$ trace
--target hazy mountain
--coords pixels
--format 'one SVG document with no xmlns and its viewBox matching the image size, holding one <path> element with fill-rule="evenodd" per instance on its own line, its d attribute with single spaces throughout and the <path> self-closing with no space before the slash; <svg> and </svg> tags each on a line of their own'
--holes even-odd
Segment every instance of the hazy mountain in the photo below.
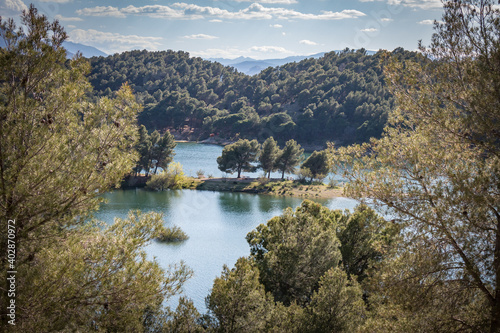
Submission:
<svg viewBox="0 0 500 333">
<path fill-rule="evenodd" d="M 104 56 L 104 57 L 108 56 L 107 54 L 94 47 L 81 44 L 68 41 L 63 42 L 63 46 L 67 51 L 67 56 L 68 58 L 72 58 L 78 51 L 82 54 L 82 56 L 86 58 L 90 58 L 94 56 Z"/>
<path fill-rule="evenodd" d="M 234 59 L 216 58 L 211 58 L 205 59 L 211 61 L 218 62 L 225 66 L 231 66 L 235 68 L 240 72 L 249 75 L 254 75 L 259 73 L 263 70 L 269 67 L 274 67 L 283 65 L 290 62 L 295 62 L 300 61 L 307 58 L 319 58 L 323 56 L 325 52 L 307 56 L 291 56 L 286 58 L 276 59 L 270 59 L 258 60 L 248 57 L 239 57 Z"/>
<path fill-rule="evenodd" d="M 284 58 L 276 59 L 271 59 L 257 60 L 252 58 L 246 57 L 239 57 L 234 59 L 216 58 L 210 58 L 204 59 L 211 61 L 218 62 L 226 66 L 231 66 L 238 70 L 238 72 L 244 73 L 248 75 L 254 75 L 259 73 L 266 68 L 271 67 L 281 66 L 287 63 L 294 62 L 298 62 L 305 59 L 310 58 L 320 58 L 324 56 L 325 52 L 315 54 L 306 56 L 292 56 Z M 376 53 L 376 51 L 367 51 L 367 55 L 372 55 Z M 338 50 L 334 52 L 342 52 Z"/>
</svg>

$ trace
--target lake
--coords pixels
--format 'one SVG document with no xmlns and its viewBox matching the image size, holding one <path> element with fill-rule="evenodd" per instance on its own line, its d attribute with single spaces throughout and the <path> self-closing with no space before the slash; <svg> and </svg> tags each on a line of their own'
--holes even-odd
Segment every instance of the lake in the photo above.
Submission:
<svg viewBox="0 0 500 333">
<path fill-rule="evenodd" d="M 219 170 L 216 159 L 222 154 L 223 147 L 216 145 L 191 143 L 179 142 L 176 147 L 175 150 L 174 162 L 182 163 L 184 172 L 187 176 L 196 177 L 199 170 L 203 171 L 206 177 L 212 176 L 216 178 L 227 176 L 227 174 Z M 258 177 L 263 176 L 263 170 L 259 170 L 256 172 L 242 172 L 242 175 L 250 177 Z M 281 172 L 271 172 L 271 178 L 281 178 Z M 310 153 L 304 154 L 304 158 L 308 157 Z M 231 175 L 234 177 L 237 175 Z"/>
<path fill-rule="evenodd" d="M 111 224 L 115 217 L 125 218 L 130 210 L 138 209 L 144 212 L 154 211 L 163 213 L 166 226 L 178 226 L 190 236 L 187 241 L 177 244 L 166 244 L 154 242 L 145 249 L 149 259 L 155 259 L 165 268 L 182 260 L 194 271 L 194 275 L 184 286 L 184 295 L 192 299 L 201 314 L 206 311 L 204 300 L 209 293 L 214 279 L 221 273 L 224 264 L 232 268 L 238 257 L 249 256 L 249 248 L 244 236 L 262 223 L 266 223 L 271 217 L 279 215 L 288 207 L 296 208 L 303 200 L 298 198 L 240 193 L 182 190 L 172 190 L 161 192 L 153 192 L 137 189 L 135 190 L 117 190 L 103 195 L 108 202 L 96 213 L 96 218 Z M 175 160 L 183 164 L 186 174 L 191 175 L 201 168 L 215 176 L 220 176 L 216 172 L 217 165 L 215 160 L 223 149 L 217 146 L 190 144 L 177 145 Z M 345 198 L 335 198 L 326 200 L 315 200 L 332 209 L 353 209 L 357 201 Z M 175 308 L 177 303 L 175 299 L 168 303 Z"/>
</svg>

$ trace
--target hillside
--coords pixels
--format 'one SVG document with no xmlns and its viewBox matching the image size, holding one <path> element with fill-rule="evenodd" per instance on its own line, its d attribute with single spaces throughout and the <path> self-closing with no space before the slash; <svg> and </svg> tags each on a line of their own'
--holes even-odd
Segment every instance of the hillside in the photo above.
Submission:
<svg viewBox="0 0 500 333">
<path fill-rule="evenodd" d="M 199 140 L 214 136 L 224 138 L 241 137 L 256 138 L 262 141 L 271 135 L 280 141 L 294 139 L 304 144 L 324 144 L 327 140 L 343 144 L 366 141 L 371 137 L 379 137 L 386 122 L 388 112 L 392 106 L 393 100 L 386 90 L 380 61 L 382 52 L 370 55 L 364 50 L 346 50 L 339 52 L 331 52 L 318 59 L 310 58 L 263 70 L 257 75 L 249 76 L 219 63 L 191 57 L 186 52 L 162 51 L 158 52 L 132 51 L 105 57 L 91 58 L 92 69 L 90 81 L 99 95 L 110 95 L 126 82 L 130 84 L 140 102 L 144 104 L 144 110 L 138 120 L 149 129 L 170 130 L 179 138 Z M 415 58 L 418 54 L 399 49 L 392 52 L 404 58 Z"/>
</svg>

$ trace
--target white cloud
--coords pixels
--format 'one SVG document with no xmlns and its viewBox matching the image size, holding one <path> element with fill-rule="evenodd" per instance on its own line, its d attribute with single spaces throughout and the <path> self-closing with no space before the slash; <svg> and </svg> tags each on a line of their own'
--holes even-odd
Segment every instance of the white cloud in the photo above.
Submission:
<svg viewBox="0 0 500 333">
<path fill-rule="evenodd" d="M 363 32 L 375 32 L 379 30 L 375 28 L 366 28 L 361 30 Z"/>
<path fill-rule="evenodd" d="M 209 39 L 207 40 L 215 39 L 219 38 L 219 37 L 203 34 L 195 34 L 193 35 L 188 35 L 183 37 L 183 38 L 190 39 Z"/>
<path fill-rule="evenodd" d="M 69 33 L 69 40 L 75 42 L 93 46 L 98 48 L 109 54 L 117 53 L 134 49 L 140 49 L 157 50 L 160 45 L 159 41 L 163 38 L 159 37 L 151 37 L 132 35 L 122 35 L 118 33 L 103 32 L 91 29 L 88 30 L 76 29 Z"/>
<path fill-rule="evenodd" d="M 196 51 L 190 52 L 191 55 L 196 57 L 209 58 L 224 58 L 231 59 L 236 58 L 240 56 L 248 56 L 249 53 L 248 50 L 242 50 L 237 48 L 215 49 L 211 48 L 213 49 L 209 49 L 202 51 Z"/>
<path fill-rule="evenodd" d="M 220 58 L 233 59 L 241 56 L 250 57 L 256 59 L 269 59 L 270 56 L 275 57 L 282 57 L 284 58 L 292 55 L 296 55 L 296 53 L 279 46 L 254 46 L 249 48 L 243 49 L 235 47 L 230 47 L 223 49 L 218 49 L 214 48 L 201 51 L 193 51 L 189 53 L 193 56 L 205 58 Z"/>
<path fill-rule="evenodd" d="M 235 0 L 233 1 L 240 2 L 250 2 L 257 3 L 274 4 L 295 4 L 299 2 L 296 0 Z"/>
<path fill-rule="evenodd" d="M 280 24 L 273 24 L 271 25 L 270 26 L 270 27 L 275 28 L 282 28 L 284 27 Z"/>
<path fill-rule="evenodd" d="M 214 7 L 200 6 L 194 4 L 180 3 L 175 3 L 170 6 L 158 5 L 152 5 L 137 7 L 130 5 L 121 9 L 110 6 L 99 6 L 91 8 L 85 8 L 77 11 L 77 15 L 96 16 L 102 16 L 125 17 L 129 15 L 145 16 L 157 18 L 178 19 L 200 19 L 204 18 L 221 19 L 291 19 L 314 20 L 336 20 L 361 17 L 367 15 L 357 10 L 344 10 L 340 12 L 323 11 L 319 14 L 314 14 L 304 13 L 289 9 L 281 8 L 265 7 L 258 3 L 253 3 L 248 7 L 244 9 L 236 11 L 230 11 Z"/>
<path fill-rule="evenodd" d="M 441 0 L 388 0 L 388 4 L 391 5 L 400 5 L 413 8 L 426 9 L 435 9 L 442 8 L 443 4 L 442 4 Z"/>
<path fill-rule="evenodd" d="M 432 25 L 434 24 L 434 20 L 426 19 L 428 20 L 423 20 L 419 22 L 418 23 L 418 24 L 427 25 Z"/>
<path fill-rule="evenodd" d="M 390 18 L 389 18 L 382 18 L 381 21 L 384 22 L 390 22 L 394 20 Z"/>
<path fill-rule="evenodd" d="M 319 45 L 316 42 L 308 40 L 302 40 L 298 42 L 301 44 L 308 45 Z"/>
<path fill-rule="evenodd" d="M 39 0 L 40 2 L 44 2 L 59 3 L 68 3 L 73 1 L 71 0 Z"/>
<path fill-rule="evenodd" d="M 75 22 L 79 21 L 83 21 L 83 19 L 78 17 L 64 17 L 61 15 L 56 15 L 55 18 L 56 19 L 60 21 Z"/>
<path fill-rule="evenodd" d="M 441 0 L 358 0 L 361 2 L 366 2 L 385 1 L 390 5 L 400 5 L 408 7 L 424 9 L 431 9 L 442 8 L 442 4 Z"/>
<path fill-rule="evenodd" d="M 213 19 L 208 22 L 218 23 L 222 23 L 223 21 L 219 19 Z"/>
<path fill-rule="evenodd" d="M 3 18 L 15 16 L 19 16 L 23 10 L 28 10 L 28 8 L 24 3 L 23 1 L 19 0 L 0 0 L 0 11 L 1 15 Z"/>
<path fill-rule="evenodd" d="M 126 16 L 125 14 L 120 11 L 117 7 L 107 6 L 96 6 L 98 7 L 90 8 L 85 8 L 77 10 L 76 11 L 77 15 L 92 16 L 105 16 L 116 17 L 125 18 Z"/>
<path fill-rule="evenodd" d="M 250 51 L 255 51 L 263 53 L 287 53 L 291 52 L 282 47 L 276 46 L 254 46 L 250 48 Z"/>
</svg>

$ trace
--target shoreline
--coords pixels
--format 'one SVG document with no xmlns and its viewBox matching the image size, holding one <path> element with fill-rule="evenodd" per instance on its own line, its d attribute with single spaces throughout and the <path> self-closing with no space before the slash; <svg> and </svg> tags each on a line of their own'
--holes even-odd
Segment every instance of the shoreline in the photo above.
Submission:
<svg viewBox="0 0 500 333">
<path fill-rule="evenodd" d="M 306 199 L 328 199 L 338 197 L 343 197 L 343 189 L 338 187 L 332 189 L 326 185 L 312 184 L 302 184 L 297 181 L 283 180 L 271 180 L 263 184 L 259 180 L 253 179 L 248 180 L 242 179 L 231 178 L 226 180 L 220 179 L 204 179 L 200 180 L 200 184 L 194 190 L 206 190 L 226 192 L 234 192 L 280 196 L 296 197 Z"/>
<path fill-rule="evenodd" d="M 344 197 L 343 192 L 343 188 L 339 187 L 332 188 L 325 184 L 304 184 L 294 180 L 269 179 L 255 178 L 188 178 L 189 185 L 185 188 L 190 189 L 204 191 L 235 192 L 244 193 L 294 197 L 306 199 L 328 199 L 338 197 Z"/>
<path fill-rule="evenodd" d="M 338 197 L 345 197 L 342 187 L 332 187 L 325 184 L 313 183 L 315 184 L 302 183 L 297 180 L 284 180 L 277 178 L 268 179 L 266 178 L 250 178 L 246 177 L 240 178 L 204 178 L 186 177 L 181 188 L 186 189 L 204 191 L 231 192 L 237 192 L 244 193 L 294 197 L 306 199 L 326 199 Z M 120 188 L 126 190 L 145 187 L 148 179 L 146 176 L 130 177 L 122 183 Z"/>
</svg>

